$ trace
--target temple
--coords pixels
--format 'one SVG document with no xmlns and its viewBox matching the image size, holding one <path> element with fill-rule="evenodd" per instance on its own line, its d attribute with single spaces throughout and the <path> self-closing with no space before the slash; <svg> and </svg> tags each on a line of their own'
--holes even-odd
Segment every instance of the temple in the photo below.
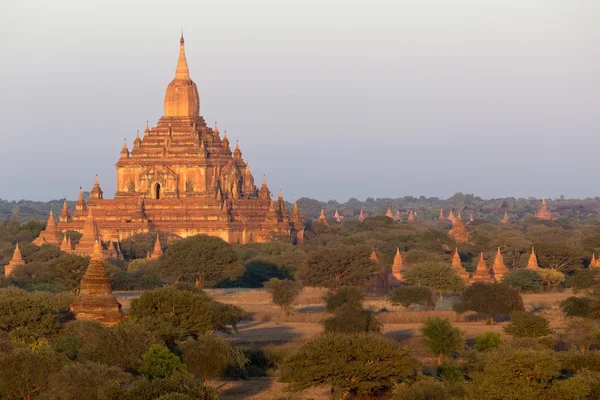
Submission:
<svg viewBox="0 0 600 400">
<path fill-rule="evenodd" d="M 363 222 L 365 219 L 366 218 L 362 208 L 361 207 L 360 213 L 358 219 L 361 222 Z"/>
<path fill-rule="evenodd" d="M 501 221 L 503 224 L 507 224 L 509 221 L 509 217 L 507 213 L 505 211 L 503 218 L 502 217 Z"/>
<path fill-rule="evenodd" d="M 393 260 L 392 268 L 391 273 L 388 277 L 388 283 L 391 285 L 400 285 L 403 281 L 403 273 L 406 268 L 401 253 L 398 247 Z"/>
<path fill-rule="evenodd" d="M 32 243 L 38 246 L 42 246 L 44 244 L 48 244 L 56 246 L 60 246 L 60 242 L 58 238 L 58 234 L 56 224 L 52 211 L 50 211 L 49 216 L 46 227 Z"/>
<path fill-rule="evenodd" d="M 528 260 L 528 265 L 527 263 L 526 269 L 533 270 L 537 270 L 540 268 L 538 263 L 534 248 L 532 246 L 532 251 Z"/>
<path fill-rule="evenodd" d="M 548 209 L 547 204 L 545 198 L 544 198 L 541 205 L 539 210 L 535 215 L 536 218 L 540 220 L 546 220 L 550 221 L 555 219 Z"/>
<path fill-rule="evenodd" d="M 458 215 L 454 221 L 452 227 L 449 232 L 449 236 L 457 242 L 468 242 L 470 235 L 464 224 L 460 212 Z"/>
<path fill-rule="evenodd" d="M 439 220 L 443 221 L 447 219 L 446 218 L 443 211 L 443 208 L 441 208 L 440 211 L 438 218 L 438 220 Z"/>
<path fill-rule="evenodd" d="M 407 221 L 410 222 L 416 221 L 415 220 L 415 213 L 414 215 L 413 210 L 410 210 L 409 214 L 408 215 Z"/>
<path fill-rule="evenodd" d="M 451 267 L 455 269 L 458 275 L 466 281 L 469 281 L 470 277 L 469 273 L 463 268 L 459 253 L 457 247 L 452 257 Z"/>
<path fill-rule="evenodd" d="M 83 232 L 86 243 L 79 243 L 73 252 L 90 254 L 96 237 L 103 242 L 104 250 L 112 251 L 112 246 L 131 235 L 156 231 L 164 231 L 183 237 L 201 234 L 217 236 L 230 243 L 266 242 L 273 233 L 286 234 L 294 244 L 302 240 L 304 228 L 302 217 L 296 207 L 293 216 L 288 213 L 282 195 L 274 203 L 264 177 L 260 189 L 255 185 L 254 178 L 237 142 L 233 151 L 226 133 L 222 136 L 217 124 L 211 129 L 200 114 L 200 100 L 197 86 L 191 79 L 186 59 L 183 35 L 180 40 L 179 55 L 174 78 L 167 87 L 164 102 L 164 114 L 152 129 L 147 122 L 143 135 L 137 134 L 130 150 L 124 143 L 116 167 L 116 193 L 114 199 L 105 199 L 97 176 L 89 200 L 85 202 L 81 190 L 75 209 L 71 212 L 64 204 L 57 231 L 63 233 L 69 230 Z M 55 241 L 59 245 L 58 239 L 53 238 L 51 228 L 45 228 L 38 241 Z M 85 223 L 91 228 L 92 220 L 96 229 L 88 239 L 85 234 Z M 93 217 L 88 214 L 88 209 L 93 209 Z"/>
<path fill-rule="evenodd" d="M 22 257 L 19 247 L 18 243 L 17 243 L 10 262 L 4 268 L 4 275 L 6 276 L 10 276 L 15 268 L 15 267 L 26 264 Z"/>
<path fill-rule="evenodd" d="M 105 269 L 101 247 L 99 242 L 95 242 L 89 265 L 81 281 L 78 295 L 71 306 L 71 310 L 77 319 L 89 320 L 98 322 L 106 326 L 115 326 L 123 317 L 120 305 L 112 293 L 110 280 Z"/>
<path fill-rule="evenodd" d="M 506 266 L 504 262 L 503 257 L 500 251 L 500 248 L 498 248 L 497 251 L 491 271 L 491 272 L 493 276 L 496 281 L 501 281 L 502 277 L 509 273 L 509 271 Z"/>
<path fill-rule="evenodd" d="M 388 207 L 387 211 L 385 215 L 388 217 L 393 219 L 393 214 L 391 208 L 392 207 Z"/>
<path fill-rule="evenodd" d="M 477 265 L 476 270 L 471 279 L 472 282 L 492 282 L 493 278 L 490 274 L 490 272 L 486 264 L 482 252 L 480 258 Z"/>
</svg>

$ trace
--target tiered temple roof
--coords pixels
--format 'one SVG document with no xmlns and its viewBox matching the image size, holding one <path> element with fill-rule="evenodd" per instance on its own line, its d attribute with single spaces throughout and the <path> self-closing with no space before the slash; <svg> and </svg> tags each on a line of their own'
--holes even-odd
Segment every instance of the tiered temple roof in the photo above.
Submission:
<svg viewBox="0 0 600 400">
<path fill-rule="evenodd" d="M 9 263 L 9 264 L 4 267 L 4 272 L 5 276 L 10 276 L 16 267 L 25 264 L 25 262 L 22 257 L 19 247 L 19 244 L 17 243 L 10 262 Z"/>
<path fill-rule="evenodd" d="M 56 246 L 60 246 L 60 242 L 58 236 L 55 219 L 54 219 L 52 210 L 50 211 L 46 227 L 33 242 L 34 245 L 41 246 L 44 244 L 48 244 Z"/>
<path fill-rule="evenodd" d="M 453 209 L 450 209 L 450 211 L 448 215 L 447 220 L 452 221 L 450 222 L 454 223 L 456 219 L 454 214 Z"/>
<path fill-rule="evenodd" d="M 543 198 L 542 203 L 539 210 L 535 215 L 537 219 L 542 220 L 553 220 L 555 219 L 548 209 L 548 207 L 545 198 Z"/>
<path fill-rule="evenodd" d="M 463 222 L 459 212 L 458 215 L 454 221 L 453 226 L 449 232 L 449 236 L 453 238 L 456 242 L 468 242 L 470 235 Z"/>
<path fill-rule="evenodd" d="M 222 137 L 216 122 L 214 128 L 209 127 L 200 113 L 200 101 L 197 87 L 190 76 L 185 53 L 185 43 L 182 36 L 179 47 L 179 55 L 174 78 L 167 87 L 164 99 L 164 113 L 153 128 L 147 124 L 142 137 L 137 132 L 132 148 L 124 146 L 116 164 L 117 187 L 114 199 L 105 199 L 97 177 L 86 204 L 81 190 L 73 215 L 63 209 L 58 227 L 59 232 L 70 230 L 83 232 L 87 216 L 87 207 L 93 207 L 97 236 L 105 244 L 116 243 L 134 234 L 155 231 L 169 232 L 180 237 L 186 237 L 202 233 L 220 237 L 231 243 L 266 242 L 273 232 L 289 234 L 292 242 L 302 241 L 304 226 L 292 220 L 285 210 L 283 199 L 276 206 L 277 217 L 275 222 L 271 211 L 271 194 L 264 179 L 260 189 L 255 186 L 253 176 L 237 142 L 233 152 L 226 134 Z M 90 254 L 93 241 L 87 238 L 74 252 Z"/>
<path fill-rule="evenodd" d="M 471 279 L 472 282 L 492 282 L 493 278 L 490 273 L 489 269 L 486 264 L 482 253 L 481 252 L 479 261 L 477 265 L 476 270 Z"/>
<path fill-rule="evenodd" d="M 500 281 L 504 275 L 508 274 L 510 272 L 509 271 L 504 263 L 503 257 L 500 251 L 500 248 L 498 248 L 494 261 L 491 272 L 494 277 L 496 281 Z"/>
<path fill-rule="evenodd" d="M 438 218 L 438 220 L 442 220 L 440 221 L 446 220 L 446 218 L 443 211 L 443 208 L 440 208 L 440 212 Z"/>
<path fill-rule="evenodd" d="M 452 258 L 451 266 L 456 269 L 458 275 L 466 281 L 469 281 L 470 277 L 469 273 L 463 268 L 459 253 L 458 254 L 458 249 L 456 248 Z"/>
<path fill-rule="evenodd" d="M 78 295 L 71 306 L 71 309 L 77 319 L 89 320 L 98 322 L 106 326 L 115 326 L 123 317 L 120 305 L 112 293 L 111 288 L 111 282 L 105 269 L 100 242 L 96 242 L 91 257 L 89 265 L 81 281 Z"/>
<path fill-rule="evenodd" d="M 323 209 L 321 209 L 321 212 L 318 219 L 323 225 L 328 226 L 329 224 L 327 220 Z"/>
</svg>

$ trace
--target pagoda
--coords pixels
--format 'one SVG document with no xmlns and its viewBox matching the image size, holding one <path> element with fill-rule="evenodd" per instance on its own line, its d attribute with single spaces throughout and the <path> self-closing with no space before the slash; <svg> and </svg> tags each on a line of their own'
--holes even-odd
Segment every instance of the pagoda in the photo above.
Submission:
<svg viewBox="0 0 600 400">
<path fill-rule="evenodd" d="M 443 211 L 443 208 L 440 208 L 440 212 L 438 218 L 438 220 L 442 221 L 446 220 L 446 218 Z"/>
<path fill-rule="evenodd" d="M 112 293 L 111 288 L 111 282 L 105 269 L 100 242 L 96 242 L 91 256 L 89 265 L 81 281 L 78 295 L 71 306 L 71 310 L 75 315 L 76 319 L 95 321 L 107 326 L 115 326 L 123 317 L 120 305 Z"/>
<path fill-rule="evenodd" d="M 42 246 L 44 244 L 48 244 L 56 246 L 60 246 L 60 242 L 58 238 L 58 234 L 55 220 L 53 216 L 53 212 L 50 211 L 46 227 L 32 243 L 38 246 Z"/>
<path fill-rule="evenodd" d="M 453 209 L 450 209 L 450 211 L 448 215 L 447 220 L 452 221 L 450 222 L 454 223 L 456 219 L 454 213 L 453 214 Z"/>
<path fill-rule="evenodd" d="M 503 218 L 502 217 L 501 221 L 503 224 L 508 224 L 509 220 L 509 217 L 507 213 L 505 211 Z"/>
<path fill-rule="evenodd" d="M 548 209 L 547 204 L 545 198 L 543 198 L 542 203 L 539 210 L 535 215 L 536 218 L 540 220 L 553 220 L 555 219 Z"/>
<path fill-rule="evenodd" d="M 391 285 L 400 285 L 403 281 L 403 272 L 405 269 L 405 265 L 401 253 L 398 247 L 393 260 L 392 268 L 390 276 L 388 278 L 388 283 Z"/>
<path fill-rule="evenodd" d="M 479 261 L 477 265 L 476 270 L 471 279 L 472 282 L 493 282 L 493 277 L 492 277 L 483 257 L 483 253 L 481 253 Z"/>
<path fill-rule="evenodd" d="M 532 246 L 532 251 L 529 257 L 527 267 L 526 265 L 526 269 L 533 270 L 537 270 L 540 268 L 538 263 L 534 248 Z M 589 265 L 592 266 L 592 264 Z"/>
<path fill-rule="evenodd" d="M 388 207 L 387 211 L 385 215 L 388 217 L 393 219 L 393 214 L 391 208 L 392 207 Z"/>
<path fill-rule="evenodd" d="M 415 213 L 414 215 L 413 210 L 410 210 L 409 214 L 408 215 L 407 221 L 410 222 L 414 222 L 415 220 Z"/>
<path fill-rule="evenodd" d="M 459 253 L 457 247 L 452 257 L 452 261 L 451 264 L 452 268 L 456 270 L 457 274 L 466 281 L 469 281 L 470 277 L 469 273 L 463 268 Z"/>
<path fill-rule="evenodd" d="M 156 239 L 154 243 L 153 249 L 148 255 L 147 259 L 150 260 L 155 260 L 159 258 L 163 254 L 162 249 L 161 243 L 159 237 L 157 233 Z"/>
<path fill-rule="evenodd" d="M 493 265 L 491 271 L 491 273 L 495 279 L 497 281 L 501 281 L 502 277 L 509 273 L 509 271 L 504 263 L 503 257 L 500 251 L 500 250 L 499 246 L 493 263 Z"/>
<path fill-rule="evenodd" d="M 366 218 L 362 208 L 361 207 L 360 213 L 358 219 L 361 222 L 363 222 L 365 219 Z"/>
<path fill-rule="evenodd" d="M 401 214 L 399 210 L 397 210 L 394 218 L 395 221 L 400 221 L 402 218 Z"/>
<path fill-rule="evenodd" d="M 13 271 L 17 266 L 23 265 L 26 263 L 25 262 L 22 257 L 19 247 L 18 243 L 17 243 L 10 262 L 4 268 L 4 273 L 5 277 L 7 277 L 11 275 Z"/>
<path fill-rule="evenodd" d="M 318 219 L 320 223 L 321 223 L 326 226 L 330 225 L 329 224 L 326 217 L 323 209 L 321 209 L 321 212 Z"/>
<path fill-rule="evenodd" d="M 185 42 L 182 34 L 179 46 L 179 54 L 174 78 L 167 86 L 163 107 L 164 111 L 156 126 L 150 127 L 147 122 L 143 134 L 137 133 L 131 148 L 124 144 L 116 165 L 116 192 L 113 199 L 105 199 L 97 176 L 87 204 L 81 192 L 72 214 L 64 207 L 58 226 L 60 232 L 71 230 L 83 232 L 87 218 L 87 208 L 93 207 L 98 239 L 105 244 L 116 243 L 134 234 L 161 231 L 184 237 L 200 234 L 216 236 L 231 243 L 266 242 L 272 233 L 285 233 L 294 243 L 302 240 L 304 228 L 302 217 L 292 221 L 285 210 L 285 204 L 276 204 L 275 214 L 271 213 L 271 193 L 264 178 L 260 189 L 255 186 L 254 177 L 237 141 L 233 152 L 226 132 L 222 135 L 216 122 L 212 129 L 200 114 L 200 99 L 197 86 L 191 79 L 185 53 Z M 80 243 L 75 251 L 84 251 Z"/>
<path fill-rule="evenodd" d="M 343 218 L 339 213 L 337 209 L 336 210 L 334 214 L 334 219 L 337 221 L 335 222 L 341 223 Z"/>
<path fill-rule="evenodd" d="M 452 227 L 449 232 L 449 236 L 457 242 L 467 242 L 469 239 L 469 233 L 464 224 L 461 217 L 459 212 L 458 215 L 454 221 Z"/>
</svg>

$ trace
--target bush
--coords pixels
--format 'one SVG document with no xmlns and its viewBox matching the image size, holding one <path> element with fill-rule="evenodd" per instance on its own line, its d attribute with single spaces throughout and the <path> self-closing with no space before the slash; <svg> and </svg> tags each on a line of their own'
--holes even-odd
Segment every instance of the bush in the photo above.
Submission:
<svg viewBox="0 0 600 400">
<path fill-rule="evenodd" d="M 439 366 L 447 357 L 453 353 L 462 351 L 464 348 L 464 334 L 459 328 L 454 328 L 448 320 L 441 318 L 434 317 L 428 319 L 423 325 L 420 330 L 423 336 L 422 341 L 425 347 L 432 353 L 437 356 Z"/>
<path fill-rule="evenodd" d="M 346 304 L 338 308 L 337 308 L 333 316 L 323 321 L 325 333 L 333 333 L 333 332 L 350 334 L 359 333 L 380 333 L 382 328 L 381 324 L 377 319 L 372 311 L 363 309 L 362 307 L 351 304 Z"/>
<path fill-rule="evenodd" d="M 591 304 L 592 300 L 587 298 L 575 297 L 572 296 L 568 298 L 561 302 L 560 306 L 563 311 L 567 316 L 574 317 L 589 317 L 590 315 Z"/>
<path fill-rule="evenodd" d="M 290 314 L 292 310 L 292 305 L 295 300 L 302 290 L 302 284 L 289 280 L 281 280 L 277 278 L 273 278 L 264 284 L 265 289 L 271 294 L 272 302 L 283 310 L 286 315 Z"/>
<path fill-rule="evenodd" d="M 542 285 L 546 288 L 556 287 L 565 281 L 565 277 L 562 272 L 551 269 L 539 269 L 538 272 L 541 278 Z"/>
<path fill-rule="evenodd" d="M 539 289 L 541 285 L 541 278 L 539 274 L 535 271 L 526 269 L 520 269 L 512 272 L 508 274 L 503 277 L 502 282 L 514 287 L 517 287 L 524 291 L 531 291 Z"/>
<path fill-rule="evenodd" d="M 434 378 L 429 376 L 424 376 L 411 385 L 404 383 L 396 388 L 393 395 L 392 400 L 446 400 L 450 398 L 450 392 L 445 384 Z"/>
<path fill-rule="evenodd" d="M 142 358 L 143 362 L 138 370 L 138 372 L 150 380 L 158 378 L 167 378 L 178 372 L 186 372 L 186 366 L 181 363 L 180 359 L 167 348 L 158 344 L 153 344 L 143 356 Z"/>
<path fill-rule="evenodd" d="M 499 333 L 493 332 L 487 332 L 483 334 L 476 337 L 475 340 L 474 349 L 480 352 L 485 352 L 493 350 L 498 348 L 502 345 L 502 341 Z"/>
<path fill-rule="evenodd" d="M 477 282 L 464 290 L 459 303 L 455 304 L 453 308 L 456 312 L 461 313 L 468 311 L 472 311 L 484 314 L 490 318 L 490 322 L 493 324 L 495 315 L 506 315 L 514 311 L 524 311 L 524 304 L 518 289 L 510 286 L 504 283 L 489 283 Z"/>
<path fill-rule="evenodd" d="M 413 304 L 417 304 L 425 306 L 428 309 L 435 309 L 436 299 L 431 289 L 421 286 L 401 286 L 403 287 L 398 287 L 391 290 L 388 296 L 389 299 L 392 304 L 396 305 L 400 304 L 404 307 L 408 307 Z"/>
<path fill-rule="evenodd" d="M 451 383 L 462 383 L 464 379 L 464 375 L 462 371 L 458 365 L 454 360 L 450 359 L 446 359 L 439 365 L 438 369 L 438 373 L 444 382 Z"/>
<path fill-rule="evenodd" d="M 228 368 L 243 368 L 248 361 L 241 352 L 233 348 L 221 338 L 215 335 L 203 335 L 194 340 L 189 340 L 179 344 L 182 352 L 183 361 L 187 367 L 187 370 L 199 379 L 205 380 L 221 377 Z"/>
<path fill-rule="evenodd" d="M 326 305 L 326 312 L 335 312 L 335 310 L 344 305 L 347 304 L 354 307 L 361 307 L 365 296 L 363 290 L 353 287 L 345 287 L 340 289 L 334 293 L 328 293 L 324 298 Z"/>
<path fill-rule="evenodd" d="M 519 338 L 536 338 L 545 336 L 551 333 L 548 321 L 542 317 L 529 312 L 516 311 L 510 314 L 511 319 L 511 323 L 504 327 L 503 330 L 510 335 Z"/>
</svg>

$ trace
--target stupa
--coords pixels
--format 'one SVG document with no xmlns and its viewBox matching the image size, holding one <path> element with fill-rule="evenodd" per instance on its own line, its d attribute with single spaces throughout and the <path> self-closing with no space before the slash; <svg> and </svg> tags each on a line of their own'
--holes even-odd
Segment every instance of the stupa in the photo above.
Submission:
<svg viewBox="0 0 600 400">
<path fill-rule="evenodd" d="M 162 249 L 161 243 L 159 237 L 157 233 L 156 239 L 154 243 L 153 249 L 149 254 L 147 258 L 147 259 L 151 260 L 155 260 L 159 258 L 163 254 Z"/>
<path fill-rule="evenodd" d="M 363 222 L 365 219 L 366 218 L 362 208 L 361 207 L 360 213 L 358 218 L 360 222 Z"/>
<path fill-rule="evenodd" d="M 42 246 L 44 244 L 48 244 L 56 246 L 60 246 L 60 242 L 58 238 L 58 234 L 55 220 L 53 216 L 53 212 L 50 211 L 46 227 L 38 236 L 32 243 L 38 246 Z"/>
<path fill-rule="evenodd" d="M 483 257 L 483 253 L 481 253 L 479 261 L 477 265 L 476 270 L 471 279 L 471 282 L 493 282 L 493 278 L 490 274 L 489 268 L 487 266 Z"/>
<path fill-rule="evenodd" d="M 343 218 L 339 213 L 337 209 L 336 210 L 334 214 L 334 219 L 337 220 L 335 221 L 339 223 L 341 222 Z"/>
<path fill-rule="evenodd" d="M 449 236 L 457 242 L 467 242 L 469 239 L 469 233 L 464 224 L 461 217 L 459 212 L 458 215 L 454 221 L 453 226 L 449 232 Z"/>
<path fill-rule="evenodd" d="M 4 275 L 8 277 L 9 276 L 10 276 L 16 267 L 25 264 L 25 262 L 22 257 L 19 247 L 18 243 L 17 243 L 10 262 L 4 268 Z"/>
<path fill-rule="evenodd" d="M 414 215 L 413 210 L 409 210 L 411 211 L 409 212 L 407 221 L 410 222 L 416 221 L 415 220 L 415 213 Z"/>
<path fill-rule="evenodd" d="M 446 218 L 443 211 L 443 208 L 440 208 L 440 212 L 438 218 L 438 220 L 442 220 L 440 221 L 446 220 Z"/>
<path fill-rule="evenodd" d="M 509 273 L 509 271 L 504 263 L 503 257 L 500 251 L 500 250 L 499 246 L 494 260 L 494 262 L 491 271 L 491 273 L 496 281 L 501 281 L 503 276 Z"/>
<path fill-rule="evenodd" d="M 78 295 L 71 306 L 71 310 L 77 319 L 96 321 L 106 326 L 115 326 L 123 317 L 120 305 L 112 293 L 110 280 L 105 269 L 100 242 L 96 241 L 89 265 L 81 281 Z"/>
<path fill-rule="evenodd" d="M 459 253 L 458 254 L 458 249 L 456 248 L 452 258 L 451 266 L 457 271 L 458 275 L 466 281 L 469 281 L 470 277 L 469 273 L 463 268 Z"/>
<path fill-rule="evenodd" d="M 503 224 L 508 224 L 509 220 L 509 217 L 507 213 L 505 211 L 503 218 L 502 217 L 501 221 Z"/>
<path fill-rule="evenodd" d="M 328 226 L 329 224 L 327 220 L 323 209 L 321 209 L 321 212 L 318 219 L 323 225 Z"/>
<path fill-rule="evenodd" d="M 450 209 L 450 211 L 448 215 L 447 220 L 452 221 L 450 222 L 454 223 L 456 219 L 454 213 L 453 214 L 453 209 Z"/>
<path fill-rule="evenodd" d="M 179 46 L 179 54 L 174 78 L 167 87 L 164 99 L 163 115 L 152 129 L 147 122 L 143 135 L 137 134 L 130 149 L 125 143 L 116 164 L 116 191 L 114 199 L 105 199 L 98 178 L 94 183 L 88 203 L 84 201 L 81 191 L 74 212 L 63 209 L 58 227 L 59 232 L 70 230 L 83 232 L 88 207 L 93 207 L 98 238 L 106 244 L 118 242 L 134 234 L 161 231 L 184 237 L 200 234 L 217 236 L 230 243 L 266 242 L 273 233 L 285 233 L 294 243 L 302 240 L 304 225 L 290 219 L 280 206 L 276 207 L 277 218 L 275 222 L 270 214 L 271 194 L 264 179 L 261 187 L 257 189 L 248 163 L 243 159 L 239 143 L 231 150 L 227 134 L 222 135 L 216 123 L 211 129 L 200 114 L 200 100 L 197 86 L 191 79 L 185 52 L 185 42 L 182 34 Z"/>
<path fill-rule="evenodd" d="M 390 276 L 388 276 L 388 283 L 391 285 L 400 285 L 403 281 L 403 273 L 405 269 L 405 265 L 401 253 L 398 247 L 393 260 L 392 268 Z"/>
<path fill-rule="evenodd" d="M 526 265 L 526 269 L 534 270 L 538 270 L 539 269 L 539 265 L 537 259 L 534 248 L 532 246 L 532 251 L 529 257 L 527 267 Z"/>
<path fill-rule="evenodd" d="M 391 208 L 392 207 L 388 207 L 387 211 L 385 215 L 390 218 L 393 218 L 393 214 Z"/>
<path fill-rule="evenodd" d="M 548 207 L 545 198 L 543 198 L 542 203 L 539 210 L 536 214 L 535 217 L 540 220 L 553 220 L 555 219 L 548 209 Z"/>
</svg>

